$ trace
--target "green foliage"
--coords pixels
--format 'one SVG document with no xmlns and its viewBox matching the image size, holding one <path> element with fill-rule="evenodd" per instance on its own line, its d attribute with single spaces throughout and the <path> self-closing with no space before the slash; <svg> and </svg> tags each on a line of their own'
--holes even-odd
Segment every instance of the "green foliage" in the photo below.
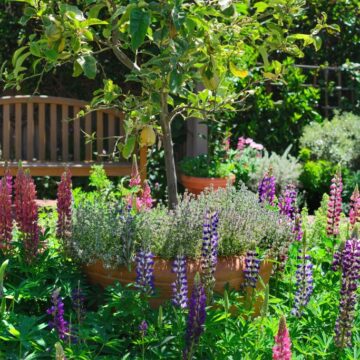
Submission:
<svg viewBox="0 0 360 360">
<path fill-rule="evenodd" d="M 264 156 L 256 159 L 256 172 L 250 173 L 250 177 L 249 186 L 255 191 L 257 191 L 257 187 L 259 182 L 267 171 L 271 168 L 272 172 L 276 179 L 277 190 L 280 191 L 285 188 L 286 184 L 298 184 L 299 178 L 301 171 L 301 166 L 298 162 L 296 158 L 290 155 L 291 146 L 289 146 L 281 156 L 273 152 L 274 153 L 269 154 L 265 149 Z"/>
<path fill-rule="evenodd" d="M 235 166 L 234 162 L 229 159 L 221 159 L 215 158 L 210 159 L 208 155 L 203 154 L 195 157 L 187 158 L 183 159 L 179 164 L 181 170 L 185 175 L 199 177 L 213 177 L 224 178 L 232 174 L 233 169 L 234 170 Z"/>
<path fill-rule="evenodd" d="M 272 151 L 279 152 L 283 152 L 292 143 L 292 152 L 296 154 L 299 144 L 299 139 L 302 133 L 303 127 L 312 122 L 321 122 L 322 118 L 316 109 L 317 104 L 320 98 L 320 94 L 319 90 L 313 87 L 304 87 L 303 85 L 307 80 L 301 69 L 294 66 L 294 60 L 288 57 L 281 65 L 284 81 L 281 83 L 275 80 L 271 82 L 259 79 L 259 83 L 253 87 L 254 95 L 248 98 L 240 109 L 249 110 L 240 112 L 229 123 L 233 123 L 233 132 L 236 137 L 243 136 L 250 136 Z M 253 78 L 258 78 L 258 72 L 254 71 Z"/>
<path fill-rule="evenodd" d="M 302 148 L 310 149 L 311 153 L 311 158 L 315 160 L 325 160 L 335 164 L 339 164 L 344 167 L 348 167 L 352 169 L 360 169 L 360 117 L 350 113 L 345 113 L 341 114 L 336 112 L 332 120 L 321 123 L 323 124 L 313 123 L 305 127 L 303 134 L 300 140 Z"/>
</svg>

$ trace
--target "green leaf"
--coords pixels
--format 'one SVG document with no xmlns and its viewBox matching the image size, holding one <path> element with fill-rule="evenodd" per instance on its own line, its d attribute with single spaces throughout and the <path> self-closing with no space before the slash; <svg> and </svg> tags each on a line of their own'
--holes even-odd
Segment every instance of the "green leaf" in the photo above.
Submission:
<svg viewBox="0 0 360 360">
<path fill-rule="evenodd" d="M 261 13 L 265 11 L 269 6 L 269 4 L 259 1 L 261 2 L 258 2 L 254 4 L 254 8 L 256 8 L 256 13 Z"/>
<path fill-rule="evenodd" d="M 231 61 L 229 64 L 229 68 L 232 74 L 237 77 L 242 78 L 244 78 L 248 76 L 248 71 L 245 69 L 238 69 Z"/>
<path fill-rule="evenodd" d="M 129 159 L 134 150 L 136 141 L 136 137 L 133 135 L 132 135 L 128 137 L 126 142 L 123 147 L 122 151 L 122 155 L 125 159 Z"/>
<path fill-rule="evenodd" d="M 144 9 L 135 8 L 131 11 L 130 18 L 130 27 L 129 27 L 131 38 L 131 46 L 133 50 L 137 49 L 144 42 L 147 31 L 150 24 L 150 16 L 149 12 Z"/>
<path fill-rule="evenodd" d="M 78 61 L 79 60 L 76 60 L 73 65 L 73 72 L 72 76 L 75 77 L 77 77 L 81 75 L 83 71 L 81 66 Z"/>
<path fill-rule="evenodd" d="M 91 18 L 81 23 L 81 27 L 85 27 L 97 25 L 107 25 L 108 23 L 109 22 L 105 21 L 99 19 L 93 18 Z"/>
<path fill-rule="evenodd" d="M 81 67 L 86 77 L 93 79 L 96 77 L 97 68 L 97 64 L 96 60 L 92 55 L 88 54 L 89 55 L 85 55 L 78 58 L 77 61 Z"/>
<path fill-rule="evenodd" d="M 85 18 L 82 11 L 77 7 L 72 5 L 64 4 L 60 4 L 59 9 L 60 7 L 60 12 L 63 16 L 65 13 L 69 15 L 69 17 L 73 18 L 79 21 L 81 21 L 85 20 Z"/>
<path fill-rule="evenodd" d="M 98 4 L 93 6 L 92 6 L 88 13 L 88 17 L 91 18 L 98 18 L 99 12 L 107 5 L 103 4 Z"/>
<path fill-rule="evenodd" d="M 21 47 L 14 52 L 12 59 L 12 65 L 15 67 L 18 57 L 22 54 L 20 53 L 24 52 L 28 47 L 26 46 L 22 46 L 24 47 Z"/>
<path fill-rule="evenodd" d="M 169 83 L 170 91 L 174 93 L 176 93 L 179 89 L 181 85 L 182 81 L 182 77 L 180 73 L 175 69 L 170 73 L 170 79 Z"/>
</svg>

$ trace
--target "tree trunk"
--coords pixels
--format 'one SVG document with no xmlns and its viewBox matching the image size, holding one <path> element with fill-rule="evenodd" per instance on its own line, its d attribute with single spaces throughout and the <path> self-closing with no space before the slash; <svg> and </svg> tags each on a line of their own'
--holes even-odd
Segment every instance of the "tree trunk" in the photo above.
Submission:
<svg viewBox="0 0 360 360">
<path fill-rule="evenodd" d="M 177 178 L 175 164 L 173 146 L 171 130 L 171 126 L 169 118 L 169 114 L 167 100 L 167 93 L 163 92 L 162 91 L 160 100 L 161 104 L 160 122 L 163 134 L 163 142 L 165 154 L 165 163 L 167 183 L 168 197 L 168 205 L 169 209 L 173 209 L 178 203 L 177 196 Z"/>
</svg>

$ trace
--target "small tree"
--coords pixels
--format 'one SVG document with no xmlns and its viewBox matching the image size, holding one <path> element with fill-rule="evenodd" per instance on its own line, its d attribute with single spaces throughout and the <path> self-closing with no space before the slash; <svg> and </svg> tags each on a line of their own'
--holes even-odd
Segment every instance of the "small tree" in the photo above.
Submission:
<svg viewBox="0 0 360 360">
<path fill-rule="evenodd" d="M 248 64 L 260 61 L 263 77 L 272 80 L 279 79 L 283 70 L 281 62 L 277 60 L 269 61 L 269 54 L 283 52 L 296 56 L 302 56 L 301 46 L 314 45 L 316 49 L 321 45 L 317 33 L 327 25 L 320 21 L 311 34 L 291 34 L 291 29 L 295 20 L 302 12 L 305 1 L 299 0 L 238 1 L 226 0 L 213 1 L 163 0 L 148 1 L 142 0 L 77 0 L 77 6 L 69 5 L 70 1 L 32 0 L 16 0 L 26 3 L 21 23 L 34 22 L 34 32 L 28 37 L 27 42 L 14 53 L 12 60 L 12 71 L 6 70 L 5 75 L 7 86 L 20 87 L 20 83 L 30 76 L 42 75 L 63 64 L 72 63 L 74 78 L 83 75 L 89 78 L 95 78 L 99 70 L 98 54 L 110 51 L 128 70 L 126 81 L 139 83 L 139 91 L 124 94 L 119 86 L 105 76 L 103 88 L 96 91 L 89 110 L 104 107 L 116 107 L 124 111 L 126 133 L 124 141 L 119 145 L 119 150 L 125 158 L 129 158 L 135 147 L 137 137 L 142 128 L 149 125 L 155 127 L 158 123 L 165 154 L 169 207 L 177 204 L 177 184 L 171 130 L 171 124 L 175 117 L 181 116 L 185 119 L 193 117 L 209 120 L 219 111 L 233 111 L 235 104 L 251 94 L 252 76 Z M 237 85 L 240 80 L 242 84 L 240 92 Z"/>
</svg>

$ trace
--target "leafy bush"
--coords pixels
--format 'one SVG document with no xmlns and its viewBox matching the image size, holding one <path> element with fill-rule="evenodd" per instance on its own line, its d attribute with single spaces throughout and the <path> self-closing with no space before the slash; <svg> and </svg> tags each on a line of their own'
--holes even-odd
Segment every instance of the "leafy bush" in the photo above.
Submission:
<svg viewBox="0 0 360 360">
<path fill-rule="evenodd" d="M 264 207 L 259 203 L 256 195 L 244 187 L 238 191 L 232 187 L 202 194 L 195 199 L 192 195 L 185 194 L 180 200 L 177 208 L 171 212 L 161 205 L 153 209 L 133 215 L 125 210 L 119 208 L 117 204 L 106 201 L 102 196 L 93 200 L 87 199 L 80 201 L 74 209 L 73 242 L 74 252 L 82 262 L 90 262 L 100 259 L 108 266 L 120 264 L 129 264 L 132 260 L 136 248 L 149 248 L 158 256 L 165 258 L 172 258 L 181 252 L 191 258 L 198 257 L 201 251 L 204 216 L 206 210 L 219 211 L 219 254 L 225 256 L 242 254 L 248 249 L 257 247 L 263 252 L 269 252 L 275 255 L 290 243 L 292 238 L 290 228 L 277 212 Z"/>
<path fill-rule="evenodd" d="M 272 172 L 276 179 L 277 190 L 280 191 L 285 188 L 286 184 L 292 184 L 297 185 L 301 171 L 301 166 L 298 162 L 296 158 L 290 155 L 291 146 L 289 146 L 281 156 L 273 152 L 270 155 L 268 151 L 264 151 L 264 156 L 257 159 L 256 166 L 256 171 L 250 174 L 249 186 L 252 190 L 257 191 L 257 187 L 260 180 L 263 176 L 266 171 L 268 171 L 271 166 Z"/>
<path fill-rule="evenodd" d="M 300 140 L 302 147 L 310 150 L 311 159 L 316 160 L 326 160 L 333 164 L 337 164 L 354 169 L 360 169 L 360 117 L 350 113 L 336 113 L 331 121 L 325 121 L 321 124 L 317 123 L 313 123 L 305 127 L 303 134 Z"/>
</svg>

